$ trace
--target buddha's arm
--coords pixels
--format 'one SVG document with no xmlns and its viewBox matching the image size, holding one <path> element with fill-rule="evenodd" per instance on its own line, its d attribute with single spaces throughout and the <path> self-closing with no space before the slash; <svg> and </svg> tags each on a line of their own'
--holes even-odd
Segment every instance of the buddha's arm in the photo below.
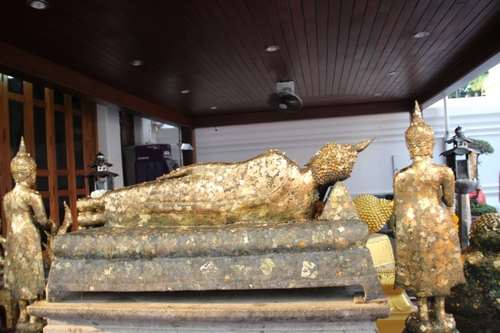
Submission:
<svg viewBox="0 0 500 333">
<path fill-rule="evenodd" d="M 38 192 L 33 191 L 30 195 L 29 204 L 32 208 L 34 213 L 35 220 L 39 223 L 44 227 L 47 227 L 54 223 L 51 219 L 47 218 L 46 212 L 43 203 L 41 196 Z"/>
<path fill-rule="evenodd" d="M 453 172 L 450 168 L 446 167 L 442 169 L 444 174 L 443 178 L 442 187 L 443 191 L 443 195 L 442 199 L 445 204 L 447 207 L 451 207 L 454 205 L 455 189 L 455 181 Z"/>
</svg>

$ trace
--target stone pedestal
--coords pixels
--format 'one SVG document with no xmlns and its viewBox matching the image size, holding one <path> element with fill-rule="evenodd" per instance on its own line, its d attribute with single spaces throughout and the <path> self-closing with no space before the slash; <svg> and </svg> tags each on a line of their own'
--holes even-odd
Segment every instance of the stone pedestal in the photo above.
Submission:
<svg viewBox="0 0 500 333">
<path fill-rule="evenodd" d="M 377 273 L 374 268 L 369 250 L 364 246 L 368 236 L 366 223 L 359 221 L 304 221 L 306 222 L 271 224 L 249 224 L 195 227 L 115 228 L 99 228 L 79 231 L 56 237 L 54 251 L 56 259 L 51 268 L 47 288 L 49 301 L 61 301 L 65 292 L 133 292 L 278 289 L 290 289 L 360 285 L 364 288 L 364 301 L 386 300 Z"/>
<path fill-rule="evenodd" d="M 353 303 L 354 294 L 345 288 L 318 288 L 314 289 L 231 291 L 152 293 L 90 293 L 72 294 L 62 302 L 57 303 L 42 301 L 28 307 L 30 315 L 48 318 L 48 325 L 44 328 L 45 333 L 79 332 L 83 333 L 98 332 L 123 333 L 140 332 L 202 332 L 206 333 L 235 332 L 261 333 L 274 332 L 305 332 L 309 333 L 330 332 L 346 333 L 377 332 L 376 320 L 389 316 L 389 308 L 385 302 Z"/>
</svg>

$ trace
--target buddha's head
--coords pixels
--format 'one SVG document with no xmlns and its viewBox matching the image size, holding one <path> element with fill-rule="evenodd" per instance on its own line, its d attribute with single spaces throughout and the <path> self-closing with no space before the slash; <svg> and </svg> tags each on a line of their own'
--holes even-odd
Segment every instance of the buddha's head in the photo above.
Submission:
<svg viewBox="0 0 500 333">
<path fill-rule="evenodd" d="M 311 171 L 316 182 L 320 185 L 332 184 L 338 181 L 342 181 L 350 177 L 354 164 L 357 159 L 358 153 L 364 150 L 374 139 L 363 141 L 354 145 L 348 144 L 332 143 L 328 143 L 317 152 L 306 165 Z"/>
<path fill-rule="evenodd" d="M 419 106 L 417 102 L 415 102 L 415 107 L 413 113 L 412 121 L 405 133 L 406 144 L 412 159 L 416 157 L 432 157 L 434 148 L 434 133 L 432 128 L 424 122 L 421 113 Z"/>
<path fill-rule="evenodd" d="M 17 184 L 24 184 L 28 186 L 33 185 L 36 179 L 36 165 L 35 161 L 26 151 L 24 142 L 24 138 L 21 138 L 21 141 L 18 153 L 12 160 L 10 166 L 12 176 Z"/>
</svg>

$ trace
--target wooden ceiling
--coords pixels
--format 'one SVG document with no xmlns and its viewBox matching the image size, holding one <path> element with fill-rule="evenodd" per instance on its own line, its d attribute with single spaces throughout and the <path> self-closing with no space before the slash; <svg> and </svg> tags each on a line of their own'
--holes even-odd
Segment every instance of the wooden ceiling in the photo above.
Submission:
<svg viewBox="0 0 500 333">
<path fill-rule="evenodd" d="M 109 0 L 50 0 L 50 9 L 37 10 L 27 6 L 25 0 L 4 0 L 0 14 L 0 72 L 36 82 L 153 118 L 191 127 L 218 126 L 233 124 L 406 111 L 410 110 L 415 100 L 426 106 L 434 102 L 464 82 L 472 79 L 500 61 L 500 1 L 446 0 Z M 276 91 L 276 82 L 294 81 L 295 92 L 303 101 L 302 109 L 293 113 L 284 113 L 270 108 L 267 103 L 268 94 Z M 415 32 L 427 31 L 429 36 L 419 39 L 412 37 Z M 278 45 L 280 49 L 272 53 L 264 51 L 268 45 Z M 145 65 L 138 67 L 129 65 L 132 60 L 142 60 Z M 183 95 L 181 90 L 191 90 Z"/>
</svg>

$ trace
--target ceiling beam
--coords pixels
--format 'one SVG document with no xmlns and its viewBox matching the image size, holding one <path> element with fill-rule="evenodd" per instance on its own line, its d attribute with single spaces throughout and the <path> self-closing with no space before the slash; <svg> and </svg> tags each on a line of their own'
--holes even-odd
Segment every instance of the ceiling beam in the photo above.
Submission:
<svg viewBox="0 0 500 333">
<path fill-rule="evenodd" d="M 256 123 L 274 122 L 326 118 L 361 115 L 368 115 L 398 112 L 411 112 L 414 106 L 415 100 L 407 100 L 405 101 L 400 101 L 376 103 L 351 105 L 344 105 L 321 108 L 305 108 L 293 113 L 289 113 L 277 111 L 271 111 L 248 113 L 199 117 L 193 118 L 193 128 L 210 127 L 233 125 L 238 125 Z"/>
<path fill-rule="evenodd" d="M 110 86 L 79 73 L 13 46 L 4 42 L 0 41 L 0 71 L 4 74 L 8 74 L 16 77 L 20 79 L 43 85 L 47 87 L 92 100 L 98 103 L 106 105 L 116 105 L 144 117 L 151 117 L 157 119 L 161 119 L 176 124 L 191 127 L 191 119 L 179 113 L 160 106 Z"/>
</svg>

